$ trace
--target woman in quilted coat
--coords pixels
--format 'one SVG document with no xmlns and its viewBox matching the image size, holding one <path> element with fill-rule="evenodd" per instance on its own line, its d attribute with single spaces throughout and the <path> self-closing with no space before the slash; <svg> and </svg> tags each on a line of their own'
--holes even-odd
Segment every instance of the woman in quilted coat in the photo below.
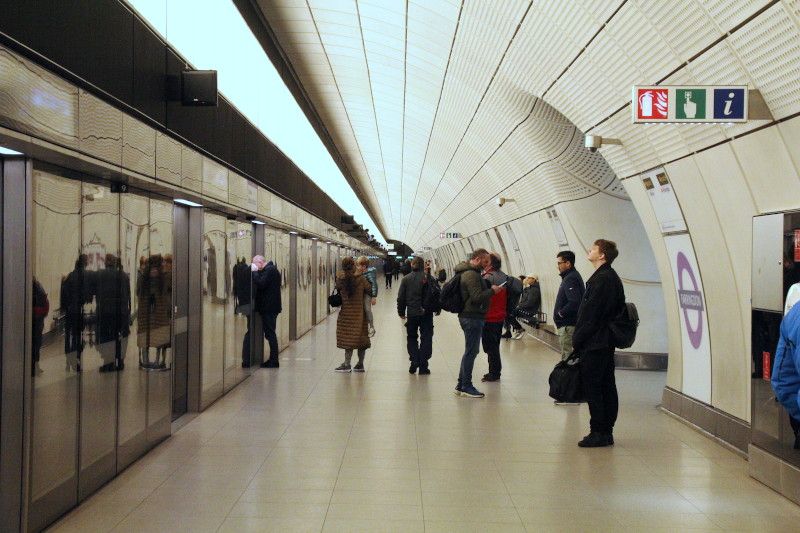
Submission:
<svg viewBox="0 0 800 533">
<path fill-rule="evenodd" d="M 336 275 L 336 285 L 342 297 L 342 303 L 337 322 L 337 347 L 345 350 L 345 362 L 335 369 L 337 372 L 350 373 L 351 371 L 364 372 L 364 358 L 366 350 L 371 346 L 368 334 L 368 327 L 364 305 L 364 299 L 365 295 L 371 294 L 371 285 L 366 278 L 357 272 L 355 261 L 352 257 L 343 257 L 341 265 L 342 270 Z M 353 350 L 357 350 L 358 360 L 357 364 L 351 368 L 351 361 Z"/>
</svg>

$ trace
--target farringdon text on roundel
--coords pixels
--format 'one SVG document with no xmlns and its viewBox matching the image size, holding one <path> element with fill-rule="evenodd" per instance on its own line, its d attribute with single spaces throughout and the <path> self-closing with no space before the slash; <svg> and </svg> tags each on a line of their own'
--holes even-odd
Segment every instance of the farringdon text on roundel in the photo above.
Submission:
<svg viewBox="0 0 800 533">
<path fill-rule="evenodd" d="M 680 251 L 677 256 L 677 267 L 679 286 L 678 294 L 679 296 L 679 305 L 683 310 L 683 314 L 686 327 L 691 344 L 696 350 L 700 346 L 703 336 L 703 313 L 704 307 L 702 293 L 698 290 L 699 288 L 695 275 L 686 256 Z M 696 319 L 697 326 L 693 327 L 690 317 L 690 312 L 697 312 Z M 685 278 L 684 273 L 687 274 L 688 279 L 691 283 L 692 287 L 684 287 L 684 282 Z"/>
</svg>

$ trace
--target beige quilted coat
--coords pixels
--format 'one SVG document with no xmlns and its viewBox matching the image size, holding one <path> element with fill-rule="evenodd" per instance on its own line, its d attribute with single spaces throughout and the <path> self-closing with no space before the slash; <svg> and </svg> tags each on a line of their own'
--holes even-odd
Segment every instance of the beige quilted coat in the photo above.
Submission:
<svg viewBox="0 0 800 533">
<path fill-rule="evenodd" d="M 359 274 L 355 274 L 353 295 L 345 292 L 344 272 L 338 272 L 336 279 L 336 284 L 341 294 L 343 303 L 340 309 L 337 324 L 337 347 L 343 349 L 362 349 L 370 348 L 371 344 L 368 335 L 367 323 L 364 308 L 364 294 L 371 294 L 371 286 L 365 277 Z"/>
</svg>

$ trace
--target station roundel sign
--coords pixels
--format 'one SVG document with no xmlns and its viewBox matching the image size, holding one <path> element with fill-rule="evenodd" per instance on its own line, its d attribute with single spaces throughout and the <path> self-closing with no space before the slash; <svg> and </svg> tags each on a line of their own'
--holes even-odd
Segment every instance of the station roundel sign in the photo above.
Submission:
<svg viewBox="0 0 800 533">
<path fill-rule="evenodd" d="M 704 309 L 703 296 L 699 289 L 696 277 L 686 256 L 681 251 L 677 255 L 677 274 L 679 285 L 678 296 L 679 294 L 679 305 L 683 312 L 684 320 L 689 339 L 692 345 L 696 349 L 700 348 L 703 336 L 703 313 Z M 696 311 L 696 319 L 697 327 L 693 326 L 689 315 Z M 684 273 L 686 273 L 689 281 L 691 282 L 691 287 L 684 287 Z"/>
</svg>

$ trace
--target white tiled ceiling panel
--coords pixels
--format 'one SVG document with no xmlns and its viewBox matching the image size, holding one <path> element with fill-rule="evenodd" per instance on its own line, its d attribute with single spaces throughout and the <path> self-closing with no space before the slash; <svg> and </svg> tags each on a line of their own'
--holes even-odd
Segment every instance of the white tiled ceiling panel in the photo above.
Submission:
<svg viewBox="0 0 800 533">
<path fill-rule="evenodd" d="M 384 236 L 405 242 L 415 249 L 422 245 L 440 246 L 439 233 L 449 229 L 469 236 L 554 205 L 599 194 L 627 200 L 618 178 L 625 178 L 740 135 L 767 123 L 757 119 L 741 125 L 631 125 L 631 86 L 639 84 L 745 84 L 760 91 L 776 120 L 800 112 L 800 96 L 792 89 L 800 75 L 800 0 L 547 0 L 257 0 L 261 10 L 330 135 Z M 583 147 L 584 133 L 619 138 L 623 143 L 590 155 Z M 502 209 L 485 209 L 499 195 L 515 200 Z"/>
</svg>

